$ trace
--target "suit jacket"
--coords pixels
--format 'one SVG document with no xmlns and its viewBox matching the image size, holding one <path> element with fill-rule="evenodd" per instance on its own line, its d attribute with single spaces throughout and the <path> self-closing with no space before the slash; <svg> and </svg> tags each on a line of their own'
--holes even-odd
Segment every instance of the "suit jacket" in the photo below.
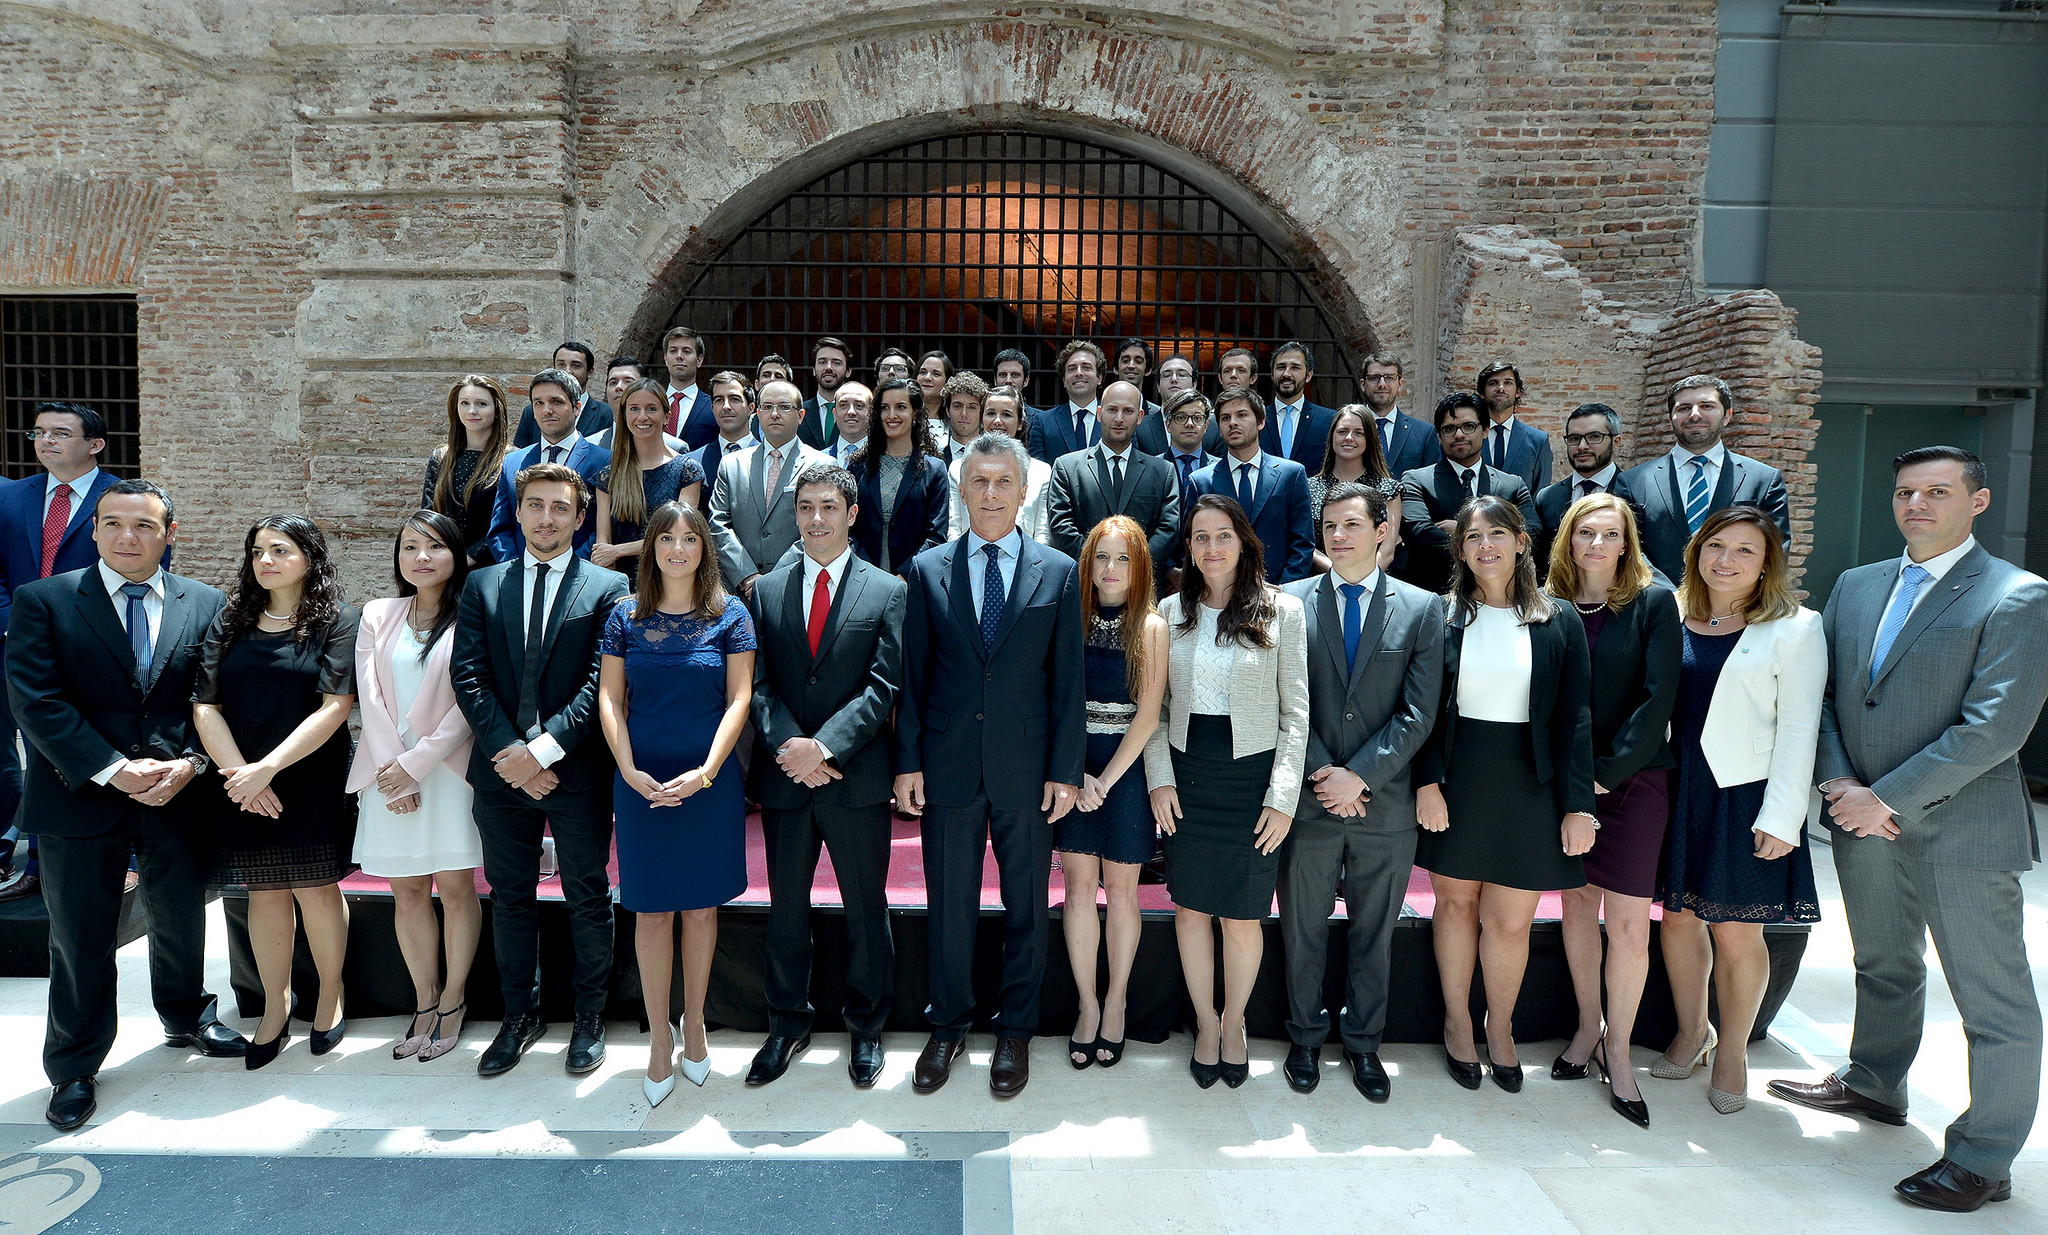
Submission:
<svg viewBox="0 0 2048 1235">
<path fill-rule="evenodd" d="M 1164 456 L 1170 451 L 1170 443 L 1163 416 L 1163 410 L 1160 405 L 1147 400 L 1144 405 L 1144 413 L 1134 437 L 1134 443 L 1139 450 L 1158 456 Z"/>
<path fill-rule="evenodd" d="M 1978 547 L 1965 554 L 1938 583 L 1929 584 L 1871 683 L 1869 669 L 1872 647 L 1901 564 L 1897 558 L 1856 568 L 1841 575 L 1822 615 L 1831 667 L 1820 718 L 1816 781 L 1854 775 L 1892 809 L 1903 852 L 1930 863 L 1980 869 L 2025 870 L 2039 857 L 2032 812 L 2016 753 L 2032 731 L 2048 693 L 2048 584 Z"/>
<path fill-rule="evenodd" d="M 1667 579 L 1682 584 L 1685 550 L 1692 534 L 1685 513 L 1685 497 L 1676 462 L 1668 453 L 1625 472 L 1621 478 L 1641 506 L 1643 521 L 1642 532 L 1646 556 Z M 1763 462 L 1727 451 L 1708 513 L 1738 504 L 1756 504 L 1774 519 L 1789 546 L 1791 532 L 1786 490 L 1781 473 Z"/>
<path fill-rule="evenodd" d="M 1269 407 L 1267 420 L 1261 432 L 1261 447 L 1265 452 L 1300 463 L 1307 474 L 1313 475 L 1320 471 L 1331 424 L 1336 414 L 1334 409 L 1304 399 L 1291 453 L 1282 455 L 1281 448 L 1278 406 Z"/>
<path fill-rule="evenodd" d="M 923 772 L 927 799 L 940 806 L 965 806 L 981 791 L 996 810 L 1038 810 L 1047 781 L 1079 785 L 1084 771 L 1086 741 L 1083 619 L 1080 612 L 1078 572 L 1072 559 L 1025 537 L 991 651 L 985 651 L 968 571 L 971 539 L 965 536 L 917 555 L 906 574 L 905 683 L 897 713 L 896 766 L 898 774 Z"/>
<path fill-rule="evenodd" d="M 1530 736 L 1534 762 L 1540 782 L 1552 785 L 1557 795 L 1555 807 L 1558 816 L 1573 812 L 1594 813 L 1594 767 L 1590 713 L 1590 665 L 1583 624 L 1571 604 L 1559 603 L 1549 621 L 1531 625 Z M 1453 616 L 1446 626 L 1441 700 L 1436 727 L 1415 764 L 1415 784 L 1442 784 L 1456 738 L 1458 669 L 1464 628 Z"/>
<path fill-rule="evenodd" d="M 1801 607 L 1788 618 L 1746 626 L 1717 679 L 1704 724 L 1700 747 L 1717 784 L 1725 787 L 1768 780 L 1765 799 L 1754 827 L 1796 846 L 1807 818 L 1823 699 L 1828 673 L 1828 651 L 1819 615 Z"/>
<path fill-rule="evenodd" d="M 585 437 L 591 437 L 614 426 L 616 412 L 603 400 L 591 396 L 585 403 L 577 418 L 577 431 Z M 521 411 L 512 444 L 515 449 L 534 445 L 541 440 L 531 403 Z"/>
<path fill-rule="evenodd" d="M 1548 434 L 1529 425 L 1518 415 L 1513 421 L 1502 470 L 1521 479 L 1533 495 L 1551 484 L 1553 461 L 1551 441 Z M 1482 449 L 1482 461 L 1490 461 L 1493 457 L 1493 432 Z"/>
<path fill-rule="evenodd" d="M 820 397 L 814 396 L 804 401 L 802 408 L 802 418 L 799 425 L 798 438 L 803 443 L 821 451 L 827 450 L 828 440 L 837 437 L 836 425 L 827 426 L 823 402 Z"/>
<path fill-rule="evenodd" d="M 795 483 L 806 465 L 829 458 L 794 439 L 783 447 L 785 455 L 775 493 L 765 493 L 768 446 L 764 442 L 722 457 L 712 485 L 708 515 L 718 542 L 719 563 L 726 586 L 735 589 L 745 578 L 766 573 L 797 540 L 795 508 Z"/>
<path fill-rule="evenodd" d="M 1667 736 L 1675 708 L 1683 649 L 1682 620 L 1671 590 L 1654 584 L 1618 612 L 1609 611 L 1596 645 L 1591 647 L 1591 717 L 1595 782 L 1612 791 L 1639 771 L 1677 766 Z"/>
<path fill-rule="evenodd" d="M 1361 636 L 1354 666 L 1346 669 L 1340 578 L 1333 572 L 1288 584 L 1285 589 L 1304 605 L 1308 651 L 1309 729 L 1305 768 L 1308 775 L 1330 765 L 1343 765 L 1363 779 L 1371 796 L 1364 819 L 1347 821 L 1374 833 L 1399 833 L 1417 826 L 1410 766 L 1433 730 L 1442 693 L 1443 600 L 1379 572 L 1373 592 L 1363 597 Z M 1295 813 L 1299 819 L 1323 819 L 1329 815 L 1311 788 L 1301 794 Z"/>
<path fill-rule="evenodd" d="M 1078 440 L 1073 425 L 1074 409 L 1070 402 L 1063 402 L 1031 413 L 1032 432 L 1027 446 L 1030 454 L 1050 464 L 1067 454 L 1093 446 L 1100 437 L 1100 424 L 1098 419 L 1088 440 Z"/>
<path fill-rule="evenodd" d="M 41 577 L 43 505 L 49 474 L 40 471 L 30 476 L 0 484 L 0 637 L 5 637 L 14 589 Z M 54 558 L 51 575 L 61 574 L 91 566 L 100 560 L 92 535 L 92 507 L 102 493 L 119 479 L 102 467 L 89 487 L 84 501 L 75 503 Z"/>
<path fill-rule="evenodd" d="M 524 553 L 524 536 L 517 523 L 517 474 L 525 468 L 543 460 L 543 448 L 539 444 L 506 455 L 493 506 L 489 541 L 493 561 L 499 563 L 515 561 Z M 595 536 L 595 494 L 607 488 L 611 453 L 579 435 L 575 444 L 562 461 L 582 478 L 588 489 L 588 500 L 582 520 L 575 530 L 572 545 L 576 556 L 587 558 Z"/>
<path fill-rule="evenodd" d="M 1054 463 L 1048 501 L 1050 524 L 1049 543 L 1061 553 L 1078 559 L 1085 537 L 1101 521 L 1113 515 L 1129 515 L 1146 533 L 1156 579 L 1163 579 L 1179 540 L 1180 502 L 1177 466 L 1135 448 L 1127 453 L 1123 488 L 1116 490 L 1101 448 L 1070 453 Z"/>
<path fill-rule="evenodd" d="M 1539 578 L 1544 575 L 1553 543 L 1567 511 L 1576 500 L 1578 475 L 1573 473 L 1537 492 L 1533 502 L 1536 519 L 1532 532 L 1537 554 L 1536 561 Z M 1641 504 L 1627 488 L 1622 473 L 1617 469 L 1611 487 L 1607 490 L 1626 502 L 1633 512 L 1640 534 L 1644 525 L 1645 513 Z M 1669 579 L 1658 572 L 1660 583 L 1671 587 Z"/>
<path fill-rule="evenodd" d="M 718 437 L 718 427 L 711 410 L 710 394 L 700 387 L 691 386 L 692 398 L 680 425 L 675 430 L 674 435 L 682 439 L 690 449 L 701 449 Z"/>
<path fill-rule="evenodd" d="M 1440 442 L 1430 423 L 1401 411 L 1396 407 L 1391 445 L 1383 444 L 1387 466 L 1391 475 L 1399 477 L 1411 470 L 1432 466 L 1443 458 Z"/>
<path fill-rule="evenodd" d="M 396 694 L 392 666 L 393 655 L 413 655 L 406 633 L 413 602 L 411 597 L 368 600 L 362 608 L 356 639 L 356 685 L 361 711 L 361 730 L 345 789 L 354 793 L 373 787 L 378 769 L 393 758 L 416 781 L 424 781 L 439 763 L 467 777 L 472 741 L 470 724 L 457 706 L 450 669 L 454 640 L 453 626 L 428 650 L 422 685 L 409 710 L 401 717 L 395 712 Z M 416 737 L 409 748 L 399 730 L 402 722 Z"/>
<path fill-rule="evenodd" d="M 888 560 L 893 573 L 901 574 L 920 551 L 946 542 L 951 522 L 951 492 L 946 464 L 933 455 L 914 454 L 899 485 L 888 525 Z M 857 473 L 859 513 L 851 530 L 854 550 L 864 562 L 880 564 L 883 545 L 882 501 L 879 474 L 870 476 L 864 468 Z"/>
<path fill-rule="evenodd" d="M 1463 502 L 1456 470 L 1447 459 L 1428 467 L 1416 469 L 1402 475 L 1402 554 L 1394 567 L 1401 578 L 1426 591 L 1441 594 L 1449 584 L 1454 557 L 1449 537 L 1435 525 L 1441 520 L 1455 519 Z M 1533 530 L 1538 520 L 1529 488 L 1514 475 L 1480 464 L 1474 496 L 1495 495 L 1515 504 Z M 1532 553 L 1536 536 L 1532 530 Z"/>
<path fill-rule="evenodd" d="M 1275 751 L 1271 780 L 1263 805 L 1293 817 L 1301 795 L 1310 731 L 1307 635 L 1302 605 L 1298 597 L 1283 591 L 1276 594 L 1277 619 L 1271 632 L 1272 647 L 1235 647 L 1229 690 L 1233 758 L 1242 758 L 1268 749 Z M 1169 746 L 1185 750 L 1193 693 L 1194 653 L 1200 630 L 1181 633 L 1182 606 L 1178 593 L 1166 596 L 1159 607 L 1169 629 L 1168 679 L 1161 724 L 1154 729 L 1143 754 L 1148 789 L 1177 785 Z"/>
<path fill-rule="evenodd" d="M 1250 509 L 1246 512 L 1263 547 L 1266 579 L 1276 584 L 1308 577 L 1312 572 L 1315 541 L 1306 471 L 1297 463 L 1261 451 L 1259 473 Z M 1215 493 L 1236 499 L 1228 455 L 1195 473 L 1191 484 L 1197 495 Z"/>
<path fill-rule="evenodd" d="M 536 703 L 540 725 L 566 752 L 552 767 L 563 789 L 589 793 L 607 789 L 614 765 L 604 739 L 594 735 L 601 634 L 615 604 L 629 593 L 626 576 L 569 555 L 567 571 L 547 615 L 546 643 Z M 522 558 L 473 571 L 460 598 L 450 665 L 456 702 L 475 735 L 468 771 L 469 783 L 480 790 L 506 787 L 492 765 L 495 754 L 527 737 L 515 727 L 525 650 Z"/>
<path fill-rule="evenodd" d="M 768 808 L 796 810 L 810 803 L 851 808 L 886 804 L 892 793 L 892 744 L 889 723 L 903 684 L 903 632 L 908 589 L 903 580 L 856 557 L 848 565 L 828 612 L 817 655 L 811 653 L 803 608 L 804 567 L 800 558 L 765 575 L 757 584 L 752 602 L 761 654 L 756 656 L 752 715 L 757 747 L 752 761 L 758 800 Z M 814 737 L 832 753 L 829 762 L 842 776 L 813 791 L 800 785 L 778 768 L 774 757 L 783 744 L 795 737 Z"/>
<path fill-rule="evenodd" d="M 25 584 L 15 591 L 5 664 L 9 704 L 26 745 L 21 818 L 45 836 L 84 837 L 104 835 L 145 807 L 112 788 L 92 781 L 116 759 L 170 759 L 205 752 L 192 725 L 192 698 L 206 632 L 223 607 L 222 593 L 202 582 L 166 573 L 163 610 L 146 675 L 138 676 L 128 635 L 96 565 Z M 219 797 L 197 784 L 189 785 L 161 810 L 178 819 L 200 819 Z"/>
</svg>

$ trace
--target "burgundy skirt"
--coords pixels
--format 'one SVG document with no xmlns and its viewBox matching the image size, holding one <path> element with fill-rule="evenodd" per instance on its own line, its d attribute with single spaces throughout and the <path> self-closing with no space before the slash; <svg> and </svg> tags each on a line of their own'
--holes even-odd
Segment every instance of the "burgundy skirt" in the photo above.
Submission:
<svg viewBox="0 0 2048 1235">
<path fill-rule="evenodd" d="M 1587 882 L 1602 889 L 1624 895 L 1648 898 L 1656 895 L 1661 856 L 1671 817 L 1670 790 L 1671 772 L 1665 768 L 1641 771 L 1607 793 L 1595 797 L 1595 812 L 1601 824 L 1592 848 L 1584 857 Z"/>
</svg>

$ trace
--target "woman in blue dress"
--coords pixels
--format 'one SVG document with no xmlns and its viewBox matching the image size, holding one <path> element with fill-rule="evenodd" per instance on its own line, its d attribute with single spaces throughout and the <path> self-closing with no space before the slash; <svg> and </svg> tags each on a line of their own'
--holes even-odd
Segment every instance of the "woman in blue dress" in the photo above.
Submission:
<svg viewBox="0 0 2048 1235">
<path fill-rule="evenodd" d="M 613 609 L 602 640 L 598 719 L 618 765 L 614 788 L 620 903 L 636 915 L 636 951 L 652 1038 L 644 1089 L 652 1106 L 674 1089 L 674 1038 L 669 1017 L 676 917 L 682 918 L 684 1011 L 682 1072 L 695 1084 L 703 1084 L 710 1068 L 703 1010 L 717 933 L 717 908 L 746 889 L 743 785 L 734 751 L 750 706 L 756 640 L 750 616 L 721 586 L 711 526 L 698 508 L 670 502 L 652 512 L 644 536 L 646 564 L 634 594 Z"/>
<path fill-rule="evenodd" d="M 672 451 L 662 436 L 668 412 L 665 386 L 660 382 L 642 378 L 627 387 L 618 408 L 610 440 L 612 455 L 605 488 L 596 493 L 595 538 L 590 557 L 595 564 L 620 571 L 636 582 L 643 549 L 644 522 L 648 513 L 671 501 L 701 507 L 705 476 L 693 455 Z"/>
<path fill-rule="evenodd" d="M 1079 999 L 1079 1018 L 1068 1048 L 1072 1067 L 1115 1066 L 1124 1051 L 1127 991 L 1140 933 L 1138 891 L 1140 866 L 1153 855 L 1155 830 L 1140 759 L 1157 723 L 1165 688 L 1168 639 L 1167 624 L 1154 607 L 1151 562 L 1143 529 L 1127 516 L 1113 516 L 1096 525 L 1081 546 L 1081 608 L 1086 617 L 1085 668 L 1087 720 L 1086 774 L 1077 806 L 1054 825 L 1065 889 L 1062 925 Z M 1104 934 L 1093 909 L 1098 882 L 1106 892 L 1108 985 L 1099 1005 L 1096 996 L 1097 951 Z"/>
</svg>

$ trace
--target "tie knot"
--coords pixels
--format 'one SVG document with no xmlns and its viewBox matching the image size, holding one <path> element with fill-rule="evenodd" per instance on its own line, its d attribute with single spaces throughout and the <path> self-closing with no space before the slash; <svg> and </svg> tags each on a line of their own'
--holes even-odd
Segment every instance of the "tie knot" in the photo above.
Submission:
<svg viewBox="0 0 2048 1235">
<path fill-rule="evenodd" d="M 149 584 L 130 582 L 121 585 L 120 591 L 131 599 L 140 599 L 150 592 Z"/>
<path fill-rule="evenodd" d="M 1920 565 L 1909 563 L 1903 571 L 1903 578 L 1906 584 L 1912 587 L 1917 588 L 1931 576 L 1931 572 Z"/>
<path fill-rule="evenodd" d="M 1349 600 L 1356 601 L 1362 594 L 1365 589 L 1364 584 L 1357 584 L 1345 583 L 1339 585 L 1339 589 L 1344 593 Z"/>
<path fill-rule="evenodd" d="M 982 551 L 991 563 L 995 562 L 1000 551 L 1000 545 L 993 543 L 983 545 Z"/>
<path fill-rule="evenodd" d="M 549 562 L 541 561 L 536 561 L 533 566 L 537 578 L 544 578 L 546 574 L 550 571 L 551 565 Z"/>
<path fill-rule="evenodd" d="M 1689 461 L 1690 465 L 1698 472 L 1703 472 L 1708 460 L 1707 456 L 1693 456 Z"/>
</svg>

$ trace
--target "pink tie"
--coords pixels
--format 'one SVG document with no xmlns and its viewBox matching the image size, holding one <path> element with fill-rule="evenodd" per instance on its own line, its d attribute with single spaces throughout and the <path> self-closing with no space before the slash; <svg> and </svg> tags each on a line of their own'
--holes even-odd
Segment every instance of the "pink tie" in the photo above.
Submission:
<svg viewBox="0 0 2048 1235">
<path fill-rule="evenodd" d="M 765 504 L 772 506 L 777 492 L 782 466 L 782 458 L 780 449 L 769 450 L 769 461 L 764 494 Z"/>
</svg>

